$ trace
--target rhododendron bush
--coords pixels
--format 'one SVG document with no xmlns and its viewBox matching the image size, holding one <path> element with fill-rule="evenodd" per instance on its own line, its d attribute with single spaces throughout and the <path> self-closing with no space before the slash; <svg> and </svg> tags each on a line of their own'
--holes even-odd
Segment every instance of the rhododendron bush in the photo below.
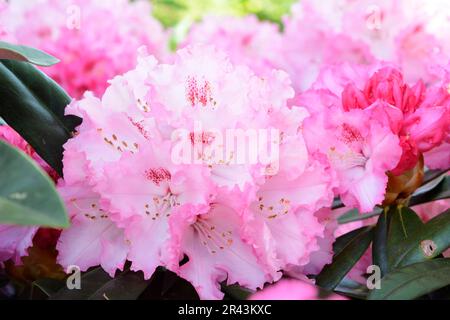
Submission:
<svg viewBox="0 0 450 320">
<path fill-rule="evenodd" d="M 450 131 L 450 49 L 449 45 L 450 7 L 446 1 L 404 0 L 391 1 L 307 0 L 270 3 L 265 10 L 255 10 L 247 1 L 231 2 L 226 9 L 183 13 L 150 1 L 112 0 L 108 1 L 0 0 L 0 279 L 0 297 L 23 299 L 254 299 L 331 300 L 362 299 L 444 299 L 450 298 L 450 214 L 449 210 Z"/>
</svg>

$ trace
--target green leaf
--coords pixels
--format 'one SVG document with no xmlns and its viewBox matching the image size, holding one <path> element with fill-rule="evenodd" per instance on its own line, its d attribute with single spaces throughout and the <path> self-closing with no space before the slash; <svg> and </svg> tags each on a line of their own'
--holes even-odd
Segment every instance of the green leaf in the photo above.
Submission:
<svg viewBox="0 0 450 320">
<path fill-rule="evenodd" d="M 354 237 L 352 237 L 339 253 L 334 255 L 332 263 L 328 265 L 326 265 L 316 279 L 316 284 L 321 287 L 330 291 L 334 289 L 362 256 L 369 246 L 372 240 L 373 234 L 373 228 L 367 228 L 360 231 L 358 235 Z"/>
<path fill-rule="evenodd" d="M 379 216 L 376 226 L 374 230 L 374 235 L 372 249 L 372 254 L 373 264 L 380 267 L 381 275 L 383 275 L 387 272 L 388 268 L 387 248 L 388 234 L 388 226 L 391 214 L 393 210 L 386 211 Z"/>
<path fill-rule="evenodd" d="M 59 62 L 58 59 L 44 52 L 37 49 L 26 46 L 16 45 L 0 41 L 0 60 L 4 59 L 21 61 L 31 63 L 40 66 L 51 66 Z"/>
<path fill-rule="evenodd" d="M 414 299 L 438 289 L 442 288 L 450 284 L 450 259 L 436 259 L 413 264 L 402 268 L 390 273 L 381 279 L 381 288 L 372 290 L 368 297 L 371 300 L 401 300 Z"/>
<path fill-rule="evenodd" d="M 390 219 L 388 235 L 387 254 L 389 271 L 398 266 L 398 260 L 402 255 L 410 247 L 416 236 L 425 226 L 419 216 L 412 210 L 406 207 L 397 207 L 390 210 Z"/>
<path fill-rule="evenodd" d="M 65 108 L 70 102 L 69 96 L 53 81 L 32 65 L 23 62 L 0 60 L 0 95 L 1 99 L 0 116 L 24 138 L 48 164 L 52 167 L 62 176 L 62 162 L 63 144 L 71 137 L 75 127 L 82 122 L 78 117 L 64 115 Z"/>
<path fill-rule="evenodd" d="M 360 299 L 366 299 L 368 294 L 368 288 L 365 286 L 359 283 L 348 278 L 344 278 L 335 289 L 336 292 L 340 293 L 353 298 Z"/>
<path fill-rule="evenodd" d="M 242 287 L 238 285 L 230 285 L 228 286 L 223 284 L 221 290 L 221 291 L 225 293 L 227 297 L 231 298 L 233 300 L 245 300 L 249 298 L 253 292 L 248 289 Z"/>
<path fill-rule="evenodd" d="M 372 227 L 368 226 L 366 226 L 351 231 L 337 238 L 333 244 L 333 249 L 334 255 L 338 255 L 339 254 L 344 250 L 347 245 L 362 233 L 369 231 Z"/>
<path fill-rule="evenodd" d="M 11 146 L 4 142 L 0 141 L 0 223 L 6 224 L 37 225 L 52 227 L 69 227 L 69 222 L 64 205 L 57 192 L 53 183 L 45 172 L 31 159 L 21 151 L 16 148 Z"/>
<path fill-rule="evenodd" d="M 435 170 L 428 170 L 425 172 L 423 185 L 425 185 L 434 180 L 437 178 L 441 177 L 443 175 L 445 176 L 450 169 L 450 166 L 449 168 L 442 170 L 437 169 Z"/>
<path fill-rule="evenodd" d="M 338 223 L 340 224 L 344 224 L 352 222 L 357 221 L 365 220 L 379 215 L 383 212 L 383 209 L 379 207 L 375 207 L 373 211 L 369 213 L 362 214 L 357 210 L 359 209 L 352 209 L 342 215 L 338 218 Z"/>
<path fill-rule="evenodd" d="M 437 200 L 450 198 L 450 177 L 446 176 L 437 186 L 430 191 L 418 194 L 412 196 L 411 200 L 409 202 L 410 207 L 421 204 L 426 203 Z"/>
<path fill-rule="evenodd" d="M 65 287 L 65 281 L 48 278 L 40 278 L 32 283 L 32 285 L 38 288 L 45 294 L 50 297 L 50 296 L 56 294 L 64 285 Z"/>
<path fill-rule="evenodd" d="M 450 247 L 450 209 L 445 211 L 445 212 L 434 218 L 427 223 L 419 230 L 414 232 L 413 236 L 405 244 L 401 254 L 395 260 L 395 267 L 402 267 L 417 262 L 433 259 Z"/>
<path fill-rule="evenodd" d="M 136 300 L 147 287 L 150 281 L 144 280 L 142 273 L 136 273 L 129 271 L 125 271 L 113 278 L 100 268 L 97 268 L 89 272 L 83 274 L 80 281 L 81 285 L 81 290 L 73 289 L 71 290 L 65 287 L 49 298 L 52 300 Z"/>
<path fill-rule="evenodd" d="M 142 273 L 137 273 L 129 271 L 126 271 L 105 284 L 92 294 L 89 298 L 89 300 L 136 300 L 147 287 L 149 285 L 149 281 L 144 280 Z"/>
</svg>

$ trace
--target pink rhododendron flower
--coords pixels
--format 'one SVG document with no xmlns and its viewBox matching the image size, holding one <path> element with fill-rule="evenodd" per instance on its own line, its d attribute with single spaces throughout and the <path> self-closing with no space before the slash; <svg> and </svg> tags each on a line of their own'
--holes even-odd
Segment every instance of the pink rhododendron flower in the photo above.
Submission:
<svg viewBox="0 0 450 320">
<path fill-rule="evenodd" d="M 432 169 L 448 169 L 450 166 L 450 139 L 445 139 L 447 140 L 437 147 L 429 151 L 424 154 L 426 166 Z"/>
<path fill-rule="evenodd" d="M 58 263 L 65 267 L 72 265 L 77 265 L 81 271 L 85 271 L 93 266 L 99 265 L 113 277 L 117 269 L 122 270 L 128 253 L 129 247 L 125 240 L 124 233 L 110 218 L 108 212 L 102 209 L 99 196 L 88 185 L 80 183 L 79 184 L 67 185 L 61 182 L 58 189 L 63 199 L 66 203 L 69 214 L 71 218 L 71 226 L 62 232 L 56 247 L 59 253 L 58 258 Z"/>
<path fill-rule="evenodd" d="M 307 280 L 297 280 L 287 279 L 281 281 L 258 292 L 254 294 L 250 297 L 250 300 L 348 300 L 344 297 L 333 293 L 329 294 L 325 294 L 320 292 L 319 288 L 315 286 Z"/>
<path fill-rule="evenodd" d="M 6 39 L 6 38 L 8 35 L 6 28 L 6 26 L 2 23 L 0 23 L 0 39 Z M 7 4 L 6 0 L 0 0 L 0 17 L 2 18 L 7 8 Z"/>
<path fill-rule="evenodd" d="M 449 128 L 449 104 L 448 99 L 449 93 L 445 93 L 428 91 L 420 81 L 413 86 L 410 86 L 404 82 L 401 74 L 393 68 L 383 68 L 373 74 L 362 91 L 353 84 L 348 84 L 342 93 L 344 110 L 357 109 L 366 109 L 372 111 L 374 117 L 385 118 L 392 131 L 399 136 L 403 151 L 402 158 L 394 173 L 399 174 L 414 167 L 417 162 L 419 154 L 430 150 L 441 143 L 446 135 Z"/>
<path fill-rule="evenodd" d="M 187 37 L 181 45 L 181 47 L 191 44 L 210 44 L 227 53 L 233 63 L 244 64 L 250 67 L 255 73 L 263 75 L 271 72 L 273 68 L 281 67 L 279 61 L 281 56 L 282 50 L 281 34 L 278 29 L 277 25 L 272 23 L 259 21 L 255 16 L 239 17 L 217 16 L 207 16 L 193 26 L 189 32 Z"/>
<path fill-rule="evenodd" d="M 102 94 L 108 85 L 107 81 L 116 75 L 124 72 L 135 66 L 137 48 L 145 44 L 151 52 L 161 58 L 166 56 L 167 38 L 159 22 L 152 18 L 149 5 L 144 1 L 138 1 L 131 3 L 125 0 L 104 1 L 100 0 L 78 0 L 74 1 L 64 0 L 28 0 L 26 1 L 13 1 L 5 13 L 8 26 L 13 26 L 12 35 L 19 44 L 32 46 L 54 55 L 62 61 L 58 64 L 42 70 L 68 91 L 72 97 L 80 98 L 86 90 L 92 91 L 97 94 Z"/>
<path fill-rule="evenodd" d="M 74 138 L 66 142 L 64 156 L 64 181 L 60 182 L 61 191 L 70 209 L 73 228 L 63 231 L 58 246 L 60 263 L 64 266 L 79 263 L 83 269 L 99 264 L 111 274 L 122 268 L 125 259 L 131 261 L 133 270 L 142 270 L 148 279 L 158 266 L 164 266 L 191 282 L 203 299 L 221 298 L 220 282 L 237 283 L 254 290 L 281 277 L 280 269 L 311 264 L 310 254 L 329 248 L 321 243 L 331 234 L 327 231 L 329 210 L 318 212 L 321 208 L 330 206 L 333 198 L 332 172 L 320 162 L 309 158 L 300 125 L 308 114 L 304 108 L 289 109 L 286 102 L 294 96 L 289 80 L 284 72 L 274 70 L 258 77 L 246 66 L 232 64 L 227 56 L 209 46 L 194 46 L 179 51 L 171 64 L 160 64 L 142 49 L 137 68 L 114 78 L 101 99 L 88 94 L 82 100 L 73 102 L 66 110 L 83 118 Z M 275 130 L 275 134 L 262 135 L 276 154 L 262 157 L 267 151 L 257 150 L 260 162 L 239 161 L 239 150 L 230 151 L 224 138 L 228 129 L 243 133 Z M 241 139 L 234 137 L 232 148 Z M 77 237 L 84 241 L 73 241 Z"/>
<path fill-rule="evenodd" d="M 283 48 L 281 64 L 280 67 L 288 72 L 292 79 L 295 89 L 299 92 L 308 89 L 315 79 L 324 65 L 335 64 L 340 64 L 344 62 L 363 64 L 369 64 L 374 62 L 374 58 L 368 46 L 360 40 L 352 39 L 349 35 L 353 33 L 344 33 L 334 26 L 333 22 L 340 10 L 336 9 L 337 1 L 329 1 L 325 3 L 318 1 L 307 1 L 297 2 L 292 8 L 290 16 L 285 18 L 284 23 L 284 29 L 282 43 Z M 327 14 L 321 10 L 330 10 Z"/>
<path fill-rule="evenodd" d="M 370 121 L 374 121 L 386 127 L 390 127 L 391 132 L 398 136 L 402 151 L 402 157 L 396 168 L 392 170 L 394 174 L 399 174 L 414 167 L 418 160 L 420 154 L 431 150 L 435 147 L 440 145 L 448 134 L 449 126 L 449 94 L 443 85 L 427 88 L 420 81 L 413 86 L 405 83 L 401 73 L 395 69 L 388 66 L 380 67 L 356 68 L 346 65 L 341 68 L 336 67 L 324 69 L 313 87 L 315 89 L 296 98 L 296 102 L 300 104 L 310 104 L 318 101 L 317 94 L 327 97 L 327 101 L 322 101 L 325 105 L 325 111 L 329 105 L 335 105 L 347 112 L 351 110 L 362 109 L 368 116 Z M 324 110 L 323 106 L 318 105 L 309 107 L 314 112 Z"/>
<path fill-rule="evenodd" d="M 32 245 L 32 241 L 34 236 L 38 229 L 37 227 L 18 226 L 10 225 L 0 225 L 0 263 L 12 259 L 18 265 L 21 261 L 20 257 L 27 255 L 27 249 Z"/>
<path fill-rule="evenodd" d="M 340 0 L 321 1 L 305 0 L 293 5 L 291 16 L 285 19 L 284 48 L 283 55 L 288 63 L 283 67 L 291 76 L 297 90 L 306 90 L 315 79 L 321 67 L 332 64 L 348 63 L 371 64 L 377 59 L 394 62 L 404 75 L 407 81 L 417 81 L 421 79 L 428 84 L 439 80 L 435 73 L 436 66 L 447 64 L 450 47 L 440 31 L 448 25 L 448 3 L 441 1 L 399 0 L 366 1 Z"/>
<path fill-rule="evenodd" d="M 382 204 L 388 179 L 386 172 L 395 168 L 400 158 L 401 150 L 399 143 L 399 139 L 386 128 L 377 123 L 370 124 L 370 118 L 358 109 L 346 112 L 336 107 L 330 107 L 325 111 L 310 118 L 305 121 L 304 132 L 309 150 L 315 156 L 328 162 L 337 175 L 338 186 L 337 192 L 347 206 L 359 208 L 361 212 L 370 212 L 376 204 Z"/>
<path fill-rule="evenodd" d="M 235 195 L 221 195 L 209 206 L 185 206 L 175 212 L 171 221 L 171 231 L 173 235 L 173 250 L 179 260 L 183 254 L 187 255 L 189 261 L 177 268 L 177 273 L 192 283 L 197 290 L 201 299 L 223 298 L 219 283 L 226 280 L 228 284 L 238 283 L 243 286 L 255 290 L 260 287 L 264 282 L 273 280 L 258 260 L 251 245 L 247 244 L 242 235 L 242 217 L 241 213 L 245 208 L 246 204 L 245 199 L 239 199 L 240 195 L 238 191 Z"/>
</svg>

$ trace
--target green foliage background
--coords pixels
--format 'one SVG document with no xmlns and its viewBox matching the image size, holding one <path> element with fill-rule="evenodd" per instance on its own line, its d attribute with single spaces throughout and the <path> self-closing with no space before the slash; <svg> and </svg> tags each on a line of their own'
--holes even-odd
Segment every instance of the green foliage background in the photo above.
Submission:
<svg viewBox="0 0 450 320">
<path fill-rule="evenodd" d="M 297 0 L 194 0 L 149 0 L 152 3 L 154 16 L 160 20 L 166 27 L 174 26 L 186 20 L 195 21 L 201 19 L 202 16 L 209 14 L 220 14 L 242 16 L 250 14 L 254 14 L 263 20 L 267 20 L 279 23 L 283 15 L 289 12 L 290 7 Z"/>
</svg>

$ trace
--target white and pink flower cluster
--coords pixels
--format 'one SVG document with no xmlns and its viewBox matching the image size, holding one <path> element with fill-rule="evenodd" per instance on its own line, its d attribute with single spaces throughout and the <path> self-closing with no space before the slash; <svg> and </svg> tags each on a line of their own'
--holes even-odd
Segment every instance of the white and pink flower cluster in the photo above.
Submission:
<svg viewBox="0 0 450 320">
<path fill-rule="evenodd" d="M 434 27 L 427 10 L 417 10 L 424 1 L 378 1 L 375 7 L 371 1 L 332 0 L 324 1 L 301 0 L 285 20 L 283 33 L 275 25 L 252 18 L 208 18 L 194 26 L 180 50 L 166 60 L 163 43 L 164 34 L 151 18 L 144 19 L 134 6 L 118 0 L 118 9 L 101 7 L 100 2 L 77 1 L 90 18 L 82 22 L 81 31 L 67 30 L 47 13 L 16 29 L 15 37 L 52 53 L 64 61 L 48 73 L 77 97 L 86 89 L 91 90 L 67 107 L 67 113 L 81 117 L 84 121 L 64 147 L 64 177 L 57 186 L 66 203 L 73 225 L 62 233 L 57 246 L 59 263 L 64 266 L 77 265 L 83 270 L 99 265 L 112 276 L 130 260 L 132 270 L 142 271 L 148 279 L 160 265 L 193 283 L 201 299 L 221 298 L 220 283 L 237 284 L 254 290 L 281 278 L 283 272 L 300 277 L 318 273 L 332 258 L 332 244 L 337 233 L 336 213 L 331 210 L 333 198 L 339 196 L 347 207 L 369 212 L 384 201 L 388 179 L 387 173 L 400 175 L 416 166 L 424 155 L 427 167 L 445 169 L 450 166 L 450 86 L 449 49 L 444 34 Z M 108 31 L 108 19 L 116 20 L 118 33 Z M 56 1 L 46 0 L 47 4 L 59 8 Z M 225 139 L 230 131 L 241 135 Z M 40 21 L 50 17 L 51 24 Z M 252 154 L 260 161 L 250 161 Z M 136 56 L 139 64 L 133 68 Z"/>
<path fill-rule="evenodd" d="M 302 123 L 307 114 L 305 108 L 288 108 L 287 101 L 295 95 L 286 74 L 276 70 L 262 78 L 255 75 L 248 67 L 232 64 L 226 55 L 209 46 L 195 46 L 179 51 L 172 64 L 161 64 L 143 52 L 136 69 L 115 78 L 101 99 L 88 95 L 68 107 L 68 112 L 84 118 L 76 136 L 65 145 L 64 162 L 64 178 L 59 188 L 68 205 L 72 220 L 72 227 L 62 233 L 58 246 L 60 263 L 65 266 L 71 264 L 79 265 L 83 270 L 99 264 L 111 274 L 123 267 L 126 260 L 131 261 L 133 270 L 142 270 L 148 279 L 158 266 L 164 266 L 191 282 L 202 298 L 221 298 L 220 282 L 237 283 L 254 290 L 281 277 L 280 270 L 320 267 L 330 259 L 331 252 L 312 261 L 311 254 L 322 249 L 330 251 L 331 242 L 320 247 L 331 223 L 329 207 L 333 199 L 331 168 L 309 155 L 302 135 Z M 241 130 L 278 128 L 279 163 L 275 171 L 273 163 L 240 163 L 236 161 L 237 153 L 225 151 L 217 132 L 232 129 Z M 193 161 L 177 164 L 173 160 L 173 153 L 180 137 L 179 129 L 187 130 L 189 142 L 194 146 Z M 225 155 L 218 161 L 210 161 L 213 151 Z M 195 125 L 199 120 L 203 131 L 196 130 Z"/>
</svg>

